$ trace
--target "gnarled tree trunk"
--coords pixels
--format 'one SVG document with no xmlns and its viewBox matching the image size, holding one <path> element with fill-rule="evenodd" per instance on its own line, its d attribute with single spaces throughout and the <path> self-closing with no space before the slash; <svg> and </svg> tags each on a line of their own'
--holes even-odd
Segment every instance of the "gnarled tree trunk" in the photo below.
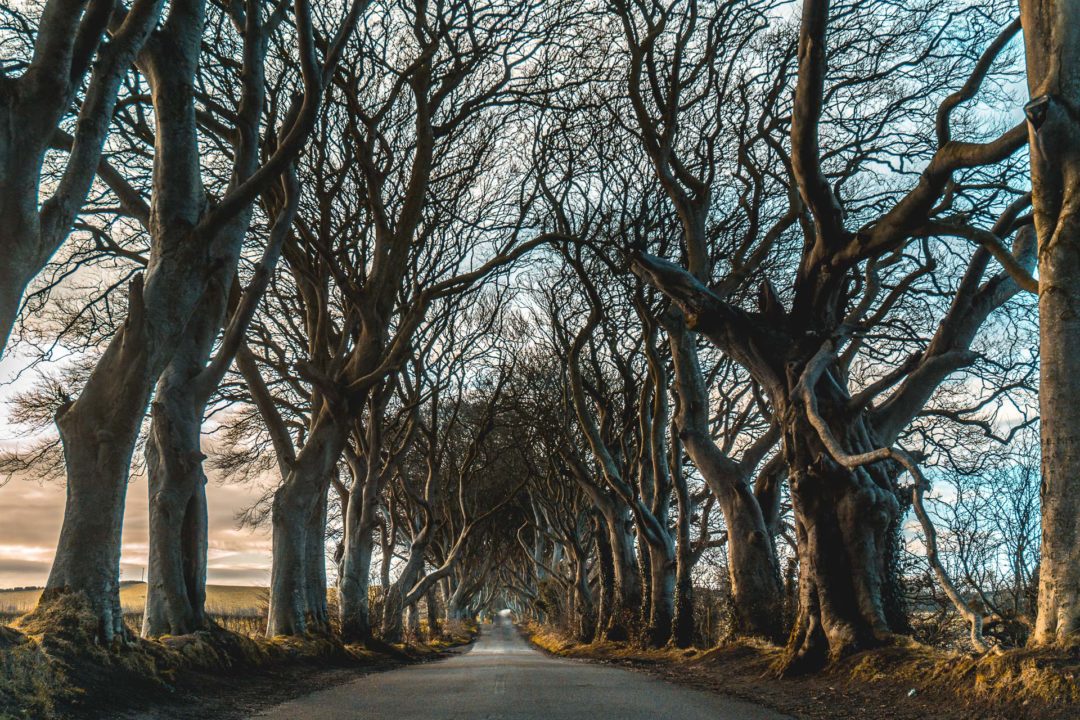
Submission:
<svg viewBox="0 0 1080 720">
<path fill-rule="evenodd" d="M 671 640 L 675 609 L 675 576 L 676 564 L 674 556 L 674 547 L 664 548 L 649 545 L 649 570 L 650 574 L 649 585 L 649 613 L 645 636 L 647 643 L 653 647 L 663 647 Z"/>
<path fill-rule="evenodd" d="M 202 363 L 185 353 L 183 357 L 175 357 L 159 383 L 157 395 L 151 411 L 152 425 L 146 448 L 150 500 L 149 509 L 149 551 L 146 604 L 142 632 L 145 637 L 186 634 L 207 626 L 204 609 L 207 560 L 207 508 L 200 442 L 204 406 L 197 394 L 190 391 L 188 370 L 194 374 L 202 370 Z"/>
<path fill-rule="evenodd" d="M 200 158 L 194 150 L 196 130 L 192 83 L 196 75 L 204 17 L 201 3 L 173 9 L 167 25 L 174 41 L 143 59 L 142 66 L 150 84 L 157 125 L 154 165 L 154 200 L 149 220 L 151 252 L 145 277 L 139 276 L 130 284 L 128 316 L 92 372 L 78 400 L 59 409 L 56 420 L 64 447 L 68 486 L 67 503 L 54 563 L 39 607 L 66 593 L 82 593 L 98 616 L 101 640 L 126 635 L 120 615 L 118 579 L 124 504 L 131 457 L 154 383 L 166 366 L 206 286 L 211 239 L 199 231 L 207 207 L 200 178 Z"/>
<path fill-rule="evenodd" d="M 608 533 L 608 545 L 611 549 L 612 567 L 612 604 L 607 626 L 603 630 L 603 637 L 608 640 L 623 641 L 630 639 L 638 626 L 643 600 L 642 589 L 628 509 L 620 504 L 610 509 L 610 517 L 605 511 L 605 526 Z"/>
<path fill-rule="evenodd" d="M 789 640 L 785 671 L 812 669 L 857 650 L 880 645 L 892 635 L 889 606 L 895 601 L 897 581 L 892 561 L 895 556 L 895 524 L 900 512 L 891 476 L 883 462 L 848 469 L 834 460 L 801 402 L 778 403 L 796 523 L 799 560 L 799 611 Z M 878 450 L 861 413 L 852 417 L 846 405 L 849 399 L 830 374 L 831 367 L 809 391 L 817 393 L 818 412 L 847 453 L 853 455 Z"/>
<path fill-rule="evenodd" d="M 596 622 L 593 637 L 604 637 L 611 622 L 611 617 L 615 602 L 614 562 L 605 519 L 597 512 L 593 515 L 594 528 L 593 532 L 597 558 L 596 564 L 598 591 L 599 596 L 596 608 Z"/>
<path fill-rule="evenodd" d="M 305 530 L 305 580 L 307 628 L 309 632 L 325 634 L 330 632 L 330 620 L 327 599 L 326 552 L 326 539 L 329 481 L 326 481 L 307 520 L 307 526 Z"/>
<path fill-rule="evenodd" d="M 389 643 L 399 643 L 403 641 L 403 617 L 406 596 L 416 584 L 422 573 L 429 535 L 426 527 L 412 543 L 408 560 L 400 575 L 388 588 L 384 601 L 380 632 L 382 641 Z M 448 599 L 448 609 L 451 604 Z"/>
<path fill-rule="evenodd" d="M 693 644 L 694 626 L 694 608 L 692 570 L 696 560 L 691 538 L 691 518 L 693 510 L 693 504 L 685 476 L 681 468 L 683 446 L 675 431 L 672 435 L 672 473 L 677 505 L 675 548 L 676 569 L 674 583 L 674 615 L 672 623 L 672 643 L 679 648 L 688 648 Z"/>
<path fill-rule="evenodd" d="M 587 570 L 583 565 L 576 570 L 574 590 L 576 619 L 575 628 L 575 638 L 581 643 L 591 643 L 595 637 L 597 618 L 596 608 L 592 593 L 588 583 Z"/>
<path fill-rule="evenodd" d="M 439 620 L 438 605 L 438 584 L 433 584 L 425 596 L 426 616 L 428 627 L 428 633 L 427 638 L 429 643 L 441 635 L 442 631 Z"/>
</svg>

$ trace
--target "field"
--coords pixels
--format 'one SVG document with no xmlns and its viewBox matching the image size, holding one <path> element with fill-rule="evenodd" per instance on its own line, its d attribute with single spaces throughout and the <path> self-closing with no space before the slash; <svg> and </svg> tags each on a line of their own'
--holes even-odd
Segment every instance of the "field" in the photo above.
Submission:
<svg viewBox="0 0 1080 720">
<path fill-rule="evenodd" d="M 262 632 L 268 600 L 268 589 L 263 587 L 224 585 L 207 585 L 206 611 L 221 625 L 235 632 L 250 636 Z M 33 609 L 41 592 L 41 588 L 0 590 L 0 624 L 5 624 Z M 146 583 L 134 582 L 121 582 L 121 603 L 127 623 L 135 630 L 140 626 L 146 597 Z"/>
</svg>

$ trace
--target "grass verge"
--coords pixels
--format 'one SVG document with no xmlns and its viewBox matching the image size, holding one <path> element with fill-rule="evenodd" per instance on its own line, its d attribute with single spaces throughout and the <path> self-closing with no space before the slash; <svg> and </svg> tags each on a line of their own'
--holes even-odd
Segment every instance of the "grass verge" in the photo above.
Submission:
<svg viewBox="0 0 1080 720">
<path fill-rule="evenodd" d="M 601 642 L 581 645 L 559 631 L 531 624 L 522 629 L 533 644 L 552 655 L 614 664 L 655 674 L 671 681 L 755 702 L 799 718 L 886 718 L 890 720 L 920 720 L 931 717 L 942 720 L 1062 720 L 1080 718 L 1080 653 L 1076 650 L 1018 650 L 982 656 L 948 653 L 913 642 L 853 655 L 819 673 L 779 679 L 771 669 L 783 649 L 749 639 L 708 650 L 642 649 L 623 643 Z"/>
<path fill-rule="evenodd" d="M 79 595 L 68 595 L 49 605 L 48 610 L 20 618 L 11 628 L 0 625 L 0 720 L 57 720 L 61 718 L 110 717 L 134 706 L 146 707 L 199 693 L 205 677 L 226 678 L 242 683 L 246 676 L 269 670 L 279 672 L 291 668 L 359 668 L 400 664 L 434 658 L 450 647 L 472 641 L 476 631 L 464 626 L 430 645 L 395 646 L 393 656 L 321 637 L 264 639 L 244 636 L 219 628 L 183 636 L 168 636 L 152 641 L 137 638 L 111 648 L 94 643 L 98 619 Z"/>
</svg>

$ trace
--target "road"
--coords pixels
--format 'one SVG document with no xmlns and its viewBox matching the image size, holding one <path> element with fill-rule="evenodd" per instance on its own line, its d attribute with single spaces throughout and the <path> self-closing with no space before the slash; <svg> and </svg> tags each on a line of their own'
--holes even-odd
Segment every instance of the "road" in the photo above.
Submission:
<svg viewBox="0 0 1080 720">
<path fill-rule="evenodd" d="M 446 660 L 370 675 L 284 703 L 257 717 L 266 719 L 373 720 L 652 720 L 664 718 L 683 720 L 783 720 L 784 716 L 752 704 L 666 683 L 640 673 L 584 662 L 549 657 L 527 644 L 506 617 L 499 617 L 494 625 L 484 625 L 481 636 L 471 648 Z"/>
</svg>

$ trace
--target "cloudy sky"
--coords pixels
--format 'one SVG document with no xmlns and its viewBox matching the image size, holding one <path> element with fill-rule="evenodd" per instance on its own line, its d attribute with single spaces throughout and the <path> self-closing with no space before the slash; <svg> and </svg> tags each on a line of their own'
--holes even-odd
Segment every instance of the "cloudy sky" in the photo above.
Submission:
<svg viewBox="0 0 1080 720">
<path fill-rule="evenodd" d="M 16 476 L 0 488 L 0 588 L 43 585 L 47 578 L 62 522 L 65 494 L 63 482 L 41 484 L 37 481 Z M 238 529 L 236 513 L 249 505 L 261 494 L 259 488 L 216 483 L 212 475 L 208 493 L 210 529 L 209 583 L 225 584 L 267 585 L 269 581 L 270 541 L 268 530 Z M 148 505 L 146 477 L 133 477 L 128 490 L 122 549 L 122 580 L 139 580 L 145 570 L 147 551 Z M 6 357 L 0 364 L 0 449 L 9 449 L 19 442 L 7 420 L 4 400 L 26 382 L 21 380 L 11 384 L 19 360 Z"/>
</svg>

